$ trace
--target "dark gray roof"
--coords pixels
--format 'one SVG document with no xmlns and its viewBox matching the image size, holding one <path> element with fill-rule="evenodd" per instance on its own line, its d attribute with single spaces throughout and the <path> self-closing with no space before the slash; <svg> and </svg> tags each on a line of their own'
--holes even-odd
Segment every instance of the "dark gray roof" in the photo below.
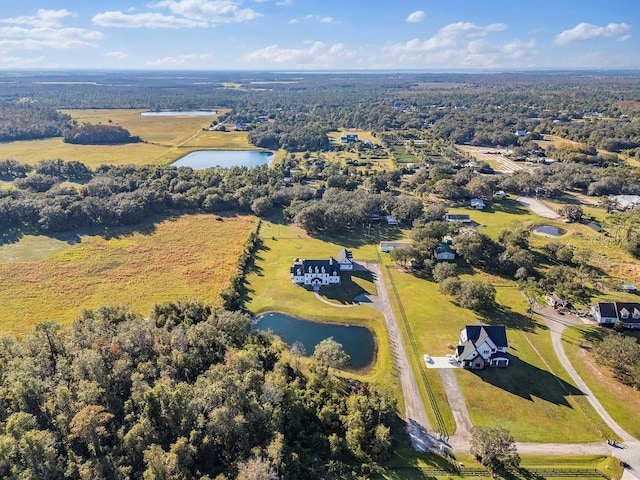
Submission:
<svg viewBox="0 0 640 480">
<path fill-rule="evenodd" d="M 630 302 L 615 302 L 615 307 L 618 313 L 618 319 L 626 323 L 640 323 L 640 318 L 633 318 L 634 314 L 637 316 L 640 314 L 640 303 Z M 620 314 L 624 308 L 628 313 L 628 317 L 623 319 Z"/>
<path fill-rule="evenodd" d="M 446 243 L 444 242 L 439 242 L 435 250 L 436 254 L 445 253 L 455 253 L 451 247 Z"/>
<path fill-rule="evenodd" d="M 332 274 L 340 272 L 340 268 L 338 262 L 332 257 L 327 260 L 304 260 L 299 264 L 294 264 L 291 268 L 291 273 L 298 274 L 296 269 L 302 268 L 302 274 L 309 272 L 309 268 L 311 268 L 313 273 L 327 273 Z M 323 267 L 325 271 L 322 272 Z"/>
<path fill-rule="evenodd" d="M 490 326 L 480 325 L 465 326 L 468 340 L 476 344 L 481 344 L 488 336 L 497 348 L 506 348 L 508 345 L 505 326 L 501 325 Z"/>
<path fill-rule="evenodd" d="M 616 308 L 614 303 L 605 302 L 597 303 L 599 312 L 601 317 L 613 318 L 617 318 L 617 313 Z"/>
</svg>

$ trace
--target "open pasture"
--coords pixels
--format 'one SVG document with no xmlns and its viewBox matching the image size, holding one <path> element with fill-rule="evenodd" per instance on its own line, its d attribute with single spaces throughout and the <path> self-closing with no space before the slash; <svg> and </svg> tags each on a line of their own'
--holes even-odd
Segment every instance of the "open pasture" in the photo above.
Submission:
<svg viewBox="0 0 640 480">
<path fill-rule="evenodd" d="M 78 145 L 64 143 L 62 137 L 37 140 L 0 143 L 0 159 L 14 159 L 24 163 L 34 164 L 44 159 L 78 160 L 93 169 L 102 164 L 160 164 L 169 163 L 197 148 L 179 148 L 191 139 L 195 138 L 207 128 L 216 116 L 140 116 L 141 110 L 64 110 L 79 124 L 86 123 L 119 125 L 129 130 L 132 135 L 140 136 L 142 143 L 110 146 Z M 227 148 L 224 143 L 219 148 Z"/>
<path fill-rule="evenodd" d="M 29 331 L 35 323 L 49 319 L 67 323 L 76 318 L 82 309 L 92 309 L 105 305 L 124 305 L 146 316 L 154 303 L 177 300 L 183 298 L 201 300 L 208 303 L 219 304 L 219 291 L 225 287 L 236 270 L 236 262 L 251 231 L 255 231 L 257 218 L 247 216 L 225 217 L 218 221 L 214 215 L 186 215 L 143 224 L 137 228 L 113 228 L 108 231 L 76 232 L 75 237 L 69 236 L 59 239 L 26 236 L 0 248 L 0 332 L 18 334 Z M 49 254 L 43 254 L 40 250 L 49 240 Z M 29 248 L 38 244 L 38 250 Z"/>
</svg>

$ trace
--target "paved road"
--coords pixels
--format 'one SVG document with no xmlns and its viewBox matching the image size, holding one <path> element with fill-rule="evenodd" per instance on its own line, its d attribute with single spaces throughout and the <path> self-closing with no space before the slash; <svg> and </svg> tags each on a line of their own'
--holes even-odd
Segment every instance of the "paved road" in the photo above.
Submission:
<svg viewBox="0 0 640 480">
<path fill-rule="evenodd" d="M 381 274 L 379 265 L 375 263 L 367 263 L 367 267 L 373 274 L 374 282 L 378 293 L 377 297 L 371 297 L 371 306 L 377 309 L 384 315 L 387 332 L 399 374 L 405 403 L 405 417 L 412 446 L 418 451 L 427 451 L 433 448 L 435 440 L 435 435 L 430 425 L 420 392 L 399 327 L 385 284 Z"/>
<path fill-rule="evenodd" d="M 553 348 L 559 360 L 577 386 L 583 393 L 585 397 L 607 425 L 624 441 L 617 447 L 608 447 L 611 454 L 623 460 L 629 465 L 629 469 L 625 470 L 626 478 L 634 477 L 640 480 L 640 441 L 627 432 L 612 418 L 574 368 L 565 353 L 562 342 L 562 333 L 567 326 L 583 323 L 578 318 L 571 315 L 558 315 L 552 308 L 537 308 L 536 313 L 541 317 L 550 330 Z"/>
<path fill-rule="evenodd" d="M 439 374 L 445 389 L 446 396 L 454 417 L 456 424 L 456 430 L 454 435 L 449 438 L 448 442 L 453 452 L 461 452 L 468 453 L 470 447 L 471 431 L 473 427 L 464 399 L 455 375 L 455 369 L 439 369 Z"/>
</svg>

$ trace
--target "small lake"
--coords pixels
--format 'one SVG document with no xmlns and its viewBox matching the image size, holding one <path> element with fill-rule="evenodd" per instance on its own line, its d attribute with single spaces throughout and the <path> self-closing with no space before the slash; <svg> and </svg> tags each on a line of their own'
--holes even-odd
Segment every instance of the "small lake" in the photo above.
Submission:
<svg viewBox="0 0 640 480">
<path fill-rule="evenodd" d="M 264 331 L 271 331 L 289 345 L 300 341 L 304 346 L 308 356 L 312 355 L 317 344 L 326 338 L 331 337 L 343 346 L 343 350 L 351 357 L 350 368 L 361 369 L 370 365 L 374 360 L 376 347 L 373 334 L 369 329 L 359 326 L 351 326 L 310 321 L 275 312 L 256 316 L 256 329 Z"/>
<path fill-rule="evenodd" d="M 192 152 L 176 161 L 172 165 L 178 167 L 186 166 L 196 170 L 215 167 L 226 168 L 237 166 L 252 167 L 268 165 L 274 155 L 271 151 L 215 150 L 203 150 Z"/>
<path fill-rule="evenodd" d="M 533 233 L 544 236 L 548 236 L 559 237 L 564 235 L 568 232 L 561 228 L 553 226 L 544 225 L 538 227 L 533 230 Z"/>
<path fill-rule="evenodd" d="M 212 116 L 216 115 L 217 111 L 210 111 L 199 110 L 195 111 L 149 111 L 140 113 L 141 116 L 159 117 L 168 116 Z"/>
</svg>

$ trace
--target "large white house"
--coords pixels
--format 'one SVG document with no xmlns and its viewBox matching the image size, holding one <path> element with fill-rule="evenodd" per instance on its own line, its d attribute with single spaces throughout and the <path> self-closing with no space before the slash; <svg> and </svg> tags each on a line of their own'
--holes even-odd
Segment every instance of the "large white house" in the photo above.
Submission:
<svg viewBox="0 0 640 480">
<path fill-rule="evenodd" d="M 336 258 L 332 257 L 326 260 L 305 260 L 297 258 L 294 261 L 290 271 L 292 282 L 298 285 L 310 286 L 318 291 L 322 286 L 337 285 L 341 284 L 340 271 L 350 271 L 354 269 L 354 264 L 352 252 L 343 248 L 337 255 Z"/>
<path fill-rule="evenodd" d="M 460 332 L 459 340 L 456 350 L 455 358 L 464 368 L 473 369 L 481 369 L 485 366 L 500 367 L 505 367 L 509 365 L 509 359 L 506 352 L 508 345 L 505 326 L 487 326 L 479 324 L 475 325 L 465 326 Z"/>
<path fill-rule="evenodd" d="M 327 260 L 303 260 L 296 258 L 291 269 L 291 279 L 295 284 L 313 287 L 315 290 L 319 290 L 321 286 L 335 285 L 339 285 L 341 281 L 340 276 L 340 266 L 337 260 L 331 257 Z"/>
<path fill-rule="evenodd" d="M 598 324 L 612 326 L 619 322 L 626 328 L 636 329 L 640 328 L 640 303 L 630 302 L 600 302 L 591 307 L 591 314 Z"/>
</svg>

